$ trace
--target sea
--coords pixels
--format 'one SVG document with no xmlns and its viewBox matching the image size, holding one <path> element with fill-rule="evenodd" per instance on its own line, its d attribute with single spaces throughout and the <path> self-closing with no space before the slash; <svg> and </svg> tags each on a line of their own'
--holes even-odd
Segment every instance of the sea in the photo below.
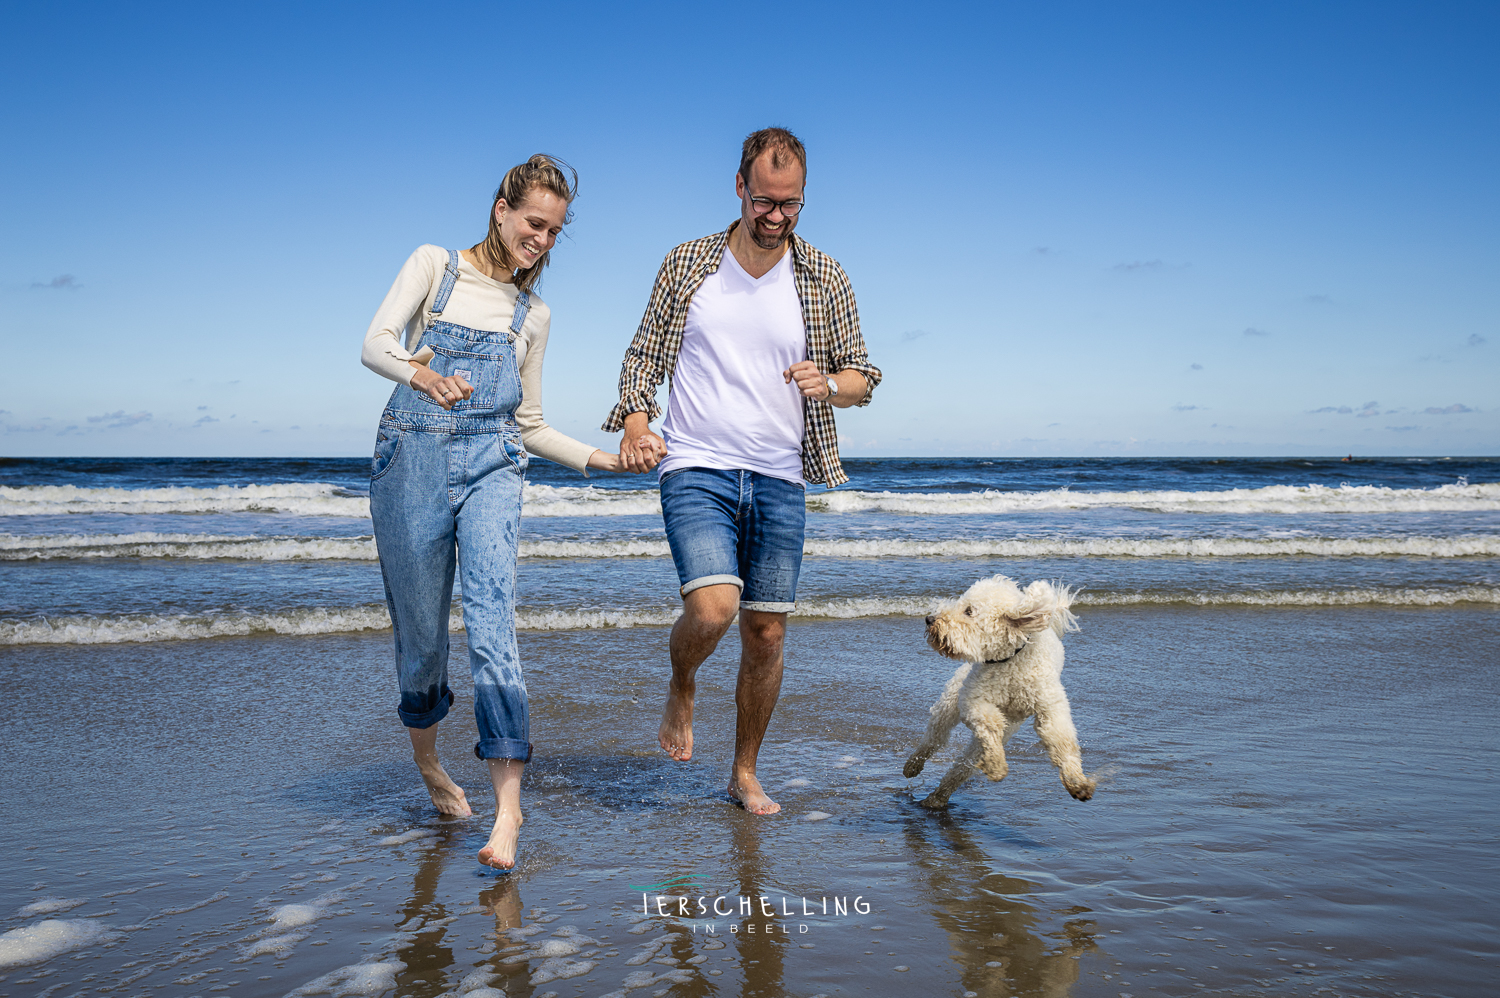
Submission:
<svg viewBox="0 0 1500 998">
<path fill-rule="evenodd" d="M 723 791 L 733 739 L 734 632 L 701 672 L 694 761 L 675 764 L 654 745 L 667 674 L 666 636 L 681 607 L 653 479 L 571 471 L 534 459 L 524 494 L 517 616 L 537 747 L 523 787 L 527 818 L 516 872 L 499 876 L 473 861 L 494 810 L 473 744 L 459 593 L 451 620 L 456 709 L 442 730 L 444 760 L 477 805 L 474 819 L 442 818 L 424 798 L 396 716 L 390 630 L 368 507 L 368 459 L 0 459 L 0 672 L 11 695 L 0 795 L 8 815 L 0 836 L 0 996 L 381 994 L 405 996 L 998 995 L 1486 995 L 1500 971 L 1500 795 L 1495 791 L 1500 695 L 1500 458 L 849 458 L 846 487 L 809 490 L 806 546 L 781 701 L 762 753 L 762 780 L 784 810 L 770 819 L 744 814 Z M 1077 590 L 1065 681 L 1097 794 L 1089 803 L 1069 799 L 1028 727 L 1011 742 L 1012 773 L 1000 784 L 976 777 L 939 813 L 917 806 L 968 735 L 911 781 L 900 769 L 953 665 L 925 647 L 921 618 L 982 576 L 1057 580 Z"/>
</svg>

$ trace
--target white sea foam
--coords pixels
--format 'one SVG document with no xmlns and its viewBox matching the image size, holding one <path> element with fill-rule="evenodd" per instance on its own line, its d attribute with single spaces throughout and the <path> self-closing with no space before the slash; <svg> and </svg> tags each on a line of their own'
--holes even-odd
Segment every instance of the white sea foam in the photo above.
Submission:
<svg viewBox="0 0 1500 998">
<path fill-rule="evenodd" d="M 1127 558 L 1272 557 L 1303 556 L 1338 557 L 1409 556 L 1435 558 L 1500 556 L 1500 536 L 1475 535 L 1450 537 L 1419 536 L 1389 537 L 1211 538 L 1045 538 L 978 540 L 808 540 L 804 552 L 810 556 L 854 558 L 905 557 L 909 558 L 1018 557 L 1118 557 Z"/>
<path fill-rule="evenodd" d="M 1023 511 L 1069 510 L 1108 507 L 1119 507 L 1158 512 L 1244 514 L 1455 512 L 1500 510 L 1500 483 L 1474 485 L 1450 484 L 1427 489 L 1395 489 L 1378 486 L 1280 486 L 1212 491 L 1077 492 L 1065 489 L 1036 492 L 1010 492 L 994 490 L 968 493 L 913 493 L 837 491 L 809 495 L 808 511 L 837 513 L 878 512 L 917 515 L 952 514 L 993 514 Z"/>
<path fill-rule="evenodd" d="M 19 917 L 27 917 L 64 912 L 87 903 L 87 899 L 83 898 L 67 899 L 51 897 L 38 900 L 22 907 L 17 913 Z"/>
<path fill-rule="evenodd" d="M 1262 513 L 1376 513 L 1492 511 L 1500 509 L 1500 483 L 1443 485 L 1427 489 L 1398 489 L 1379 486 L 1278 486 L 1210 491 L 1173 491 L 1087 492 L 1062 489 L 1032 492 L 989 490 L 978 492 L 910 493 L 840 490 L 808 494 L 808 510 L 821 513 L 879 512 L 911 515 L 976 514 L 1119 507 L 1161 512 Z M 117 512 L 135 514 L 195 513 L 279 513 L 316 516 L 369 518 L 369 500 L 329 483 L 287 483 L 207 488 L 177 487 L 147 489 L 83 488 L 72 486 L 0 486 L 0 516 Z M 661 511 L 657 489 L 604 489 L 591 486 L 554 486 L 530 484 L 525 486 L 523 515 L 533 517 L 655 515 Z"/>
<path fill-rule="evenodd" d="M 286 635 L 309 635 L 384 630 L 391 625 L 383 603 L 359 607 L 313 608 L 266 614 L 174 615 L 140 614 L 116 615 L 80 615 L 0 620 L 0 645 L 61 644 L 106 644 L 200 639 L 219 637 L 279 634 Z"/>
<path fill-rule="evenodd" d="M 97 558 L 229 559 L 262 561 L 345 560 L 373 561 L 378 558 L 373 536 L 345 537 L 277 537 L 138 532 L 121 534 L 0 535 L 0 561 L 16 561 Z"/>
<path fill-rule="evenodd" d="M 375 996 L 397 988 L 396 975 L 406 969 L 406 963 L 394 960 L 368 962 L 341 967 L 310 982 L 288 993 L 289 998 L 295 996 L 329 994 L 337 998 L 345 996 Z"/>
<path fill-rule="evenodd" d="M 179 513 L 278 513 L 338 517 L 369 517 L 368 498 L 350 495 L 336 485 L 321 483 L 205 487 L 175 487 L 140 489 L 104 488 L 82 488 L 75 486 L 46 486 L 0 487 L 0 516 L 94 513 L 158 514 Z"/>
<path fill-rule="evenodd" d="M 198 616 L 141 615 L 87 616 L 0 620 L 0 645 L 69 644 L 107 644 L 201 639 L 228 636 L 267 635 L 312 635 L 384 630 L 390 626 L 384 605 L 357 607 L 305 609 L 278 614 Z M 1354 605 L 1445 606 L 1463 603 L 1500 604 L 1500 587 L 1476 585 L 1451 588 L 1370 588 L 1202 593 L 1197 591 L 1083 592 L 1078 602 L 1097 605 L 1180 604 L 1211 606 L 1350 606 Z M 516 622 L 519 630 L 565 631 L 671 625 L 680 614 L 680 608 L 584 608 L 517 611 Z M 863 597 L 800 602 L 792 615 L 799 618 L 852 619 L 882 616 L 926 616 L 949 595 L 900 597 Z M 461 616 L 455 611 L 450 617 L 450 632 L 463 631 Z"/>
<path fill-rule="evenodd" d="M 438 836 L 437 832 L 430 829 L 416 828 L 400 834 L 387 836 L 379 840 L 377 844 L 383 846 L 394 846 L 407 844 L 418 840 Z"/>
<path fill-rule="evenodd" d="M 1128 558 L 1282 557 L 1294 556 L 1353 557 L 1398 556 L 1444 558 L 1500 556 L 1500 535 L 1246 538 L 1218 537 L 1182 538 L 1063 538 L 906 540 L 898 539 L 817 539 L 806 541 L 804 551 L 807 556 L 838 558 L 1111 557 Z M 341 560 L 376 561 L 378 554 L 373 536 L 341 537 L 273 537 L 141 532 L 124 534 L 0 535 L 0 561 L 108 558 L 223 559 L 272 562 Z M 667 540 L 642 538 L 623 540 L 545 540 L 521 542 L 519 556 L 524 559 L 564 559 L 664 558 L 671 555 Z"/>
<path fill-rule="evenodd" d="M 1078 602 L 1096 605 L 1181 604 L 1201 606 L 1353 606 L 1366 605 L 1432 607 L 1450 606 L 1462 603 L 1500 604 L 1500 587 L 1469 586 L 1450 589 L 1427 588 L 1263 591 L 1232 593 L 1204 593 L 1198 592 L 1082 594 Z"/>
<path fill-rule="evenodd" d="M 0 935 L 0 969 L 41 962 L 61 954 L 119 938 L 120 933 L 93 919 L 45 920 L 34 925 L 12 930 Z"/>
<path fill-rule="evenodd" d="M 129 489 L 67 486 L 0 486 L 0 516 L 119 513 L 138 514 L 276 513 L 308 516 L 369 518 L 369 499 L 329 483 L 280 483 L 263 485 Z M 523 494 L 523 515 L 533 517 L 651 515 L 661 512 L 657 490 L 626 490 L 526 484 Z"/>
</svg>

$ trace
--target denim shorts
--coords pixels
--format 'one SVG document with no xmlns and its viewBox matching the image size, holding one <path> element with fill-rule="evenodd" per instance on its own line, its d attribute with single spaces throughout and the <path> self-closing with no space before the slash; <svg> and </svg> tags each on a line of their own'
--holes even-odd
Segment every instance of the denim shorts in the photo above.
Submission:
<svg viewBox="0 0 1500 998">
<path fill-rule="evenodd" d="M 683 594 L 708 585 L 733 584 L 741 590 L 740 608 L 769 612 L 791 612 L 795 607 L 795 593 L 803 552 L 806 510 L 803 486 L 750 471 L 691 467 L 668 472 L 660 481 L 660 495 L 666 532 Z"/>
</svg>

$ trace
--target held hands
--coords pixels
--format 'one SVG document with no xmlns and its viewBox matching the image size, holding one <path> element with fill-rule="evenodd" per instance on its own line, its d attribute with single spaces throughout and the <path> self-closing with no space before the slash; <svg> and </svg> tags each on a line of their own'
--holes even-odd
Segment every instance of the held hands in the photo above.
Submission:
<svg viewBox="0 0 1500 998">
<path fill-rule="evenodd" d="M 802 361 L 793 365 L 783 372 L 784 381 L 789 384 L 795 380 L 797 387 L 804 397 L 818 401 L 827 401 L 831 395 L 827 382 L 829 378 L 820 371 L 812 361 Z"/>
<path fill-rule="evenodd" d="M 421 391 L 446 410 L 450 410 L 455 403 L 468 399 L 472 395 L 474 388 L 467 380 L 458 376 L 442 377 L 428 367 L 413 361 L 409 361 L 414 370 L 410 384 L 413 389 Z"/>
<path fill-rule="evenodd" d="M 641 473 L 654 469 L 667 454 L 667 449 L 663 439 L 650 430 L 647 416 L 643 411 L 626 416 L 624 433 L 622 437 L 619 456 L 622 471 Z"/>
</svg>

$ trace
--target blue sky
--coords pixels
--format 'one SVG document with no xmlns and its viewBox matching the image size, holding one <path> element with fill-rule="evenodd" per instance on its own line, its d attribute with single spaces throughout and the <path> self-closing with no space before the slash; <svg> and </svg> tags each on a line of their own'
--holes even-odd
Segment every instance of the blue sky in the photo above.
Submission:
<svg viewBox="0 0 1500 998">
<path fill-rule="evenodd" d="M 810 148 L 808 204 L 798 231 L 846 266 L 857 294 L 871 358 L 887 375 L 870 408 L 839 414 L 847 455 L 1498 454 L 1500 439 L 1500 5 L 1485 3 L 1034 3 L 1024 4 L 806 4 L 782 10 L 742 5 L 258 4 L 8 4 L 0 51 L 8 154 L 0 164 L 0 294 L 11 356 L 0 398 L 0 453 L 19 455 L 332 455 L 368 453 L 389 385 L 358 363 L 364 329 L 403 260 L 421 242 L 466 247 L 482 238 L 490 197 L 504 169 L 537 150 L 567 157 L 583 176 L 575 221 L 540 290 L 554 311 L 544 390 L 549 422 L 591 443 L 615 444 L 597 428 L 614 400 L 618 365 L 665 251 L 735 218 L 733 175 L 742 136 L 772 122 L 793 128 Z"/>
</svg>

